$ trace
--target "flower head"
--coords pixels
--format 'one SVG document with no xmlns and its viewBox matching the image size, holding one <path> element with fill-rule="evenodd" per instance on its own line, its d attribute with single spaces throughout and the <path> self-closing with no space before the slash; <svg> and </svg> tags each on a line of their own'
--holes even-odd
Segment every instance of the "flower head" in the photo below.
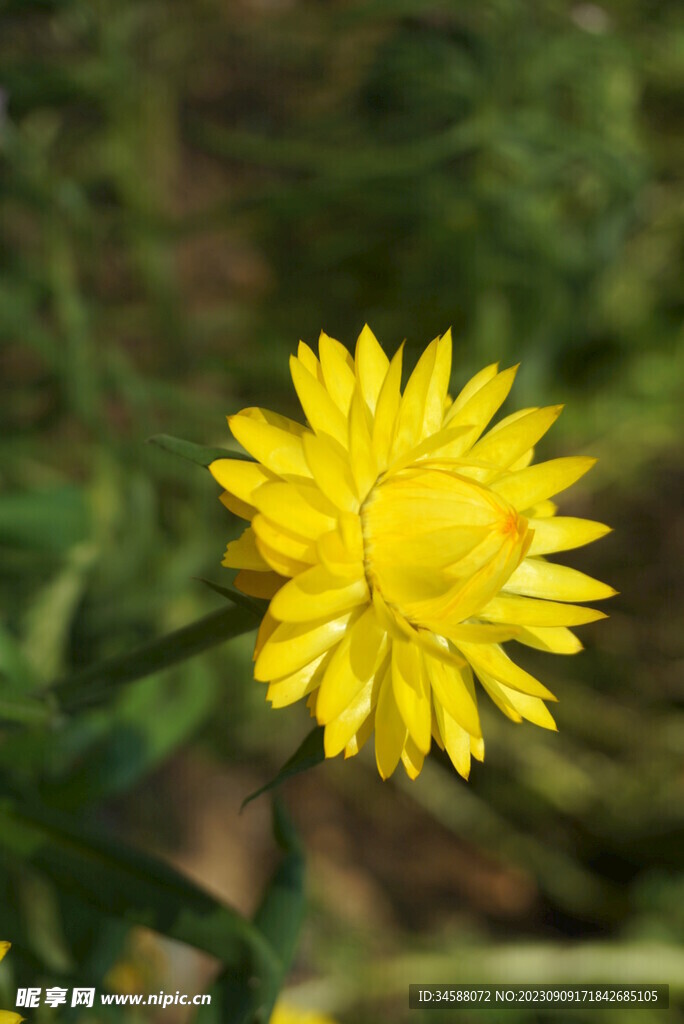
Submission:
<svg viewBox="0 0 684 1024">
<path fill-rule="evenodd" d="M 0 1024 L 19 1024 L 23 1019 L 21 1016 L 13 1012 L 0 1010 Z M 0 941 L 0 961 L 5 957 L 11 947 L 11 943 L 4 941 Z"/>
<path fill-rule="evenodd" d="M 423 353 L 401 393 L 402 348 L 389 360 L 367 325 L 359 335 L 354 360 L 341 343 L 321 333 L 318 356 L 303 342 L 291 363 L 292 379 L 309 426 L 255 407 L 228 418 L 233 436 L 256 461 L 217 460 L 209 468 L 224 489 L 223 504 L 251 523 L 239 539 L 229 544 L 222 564 L 239 570 L 235 583 L 245 593 L 270 599 L 255 646 L 255 678 L 268 683 L 267 699 L 278 708 L 307 696 L 311 712 L 325 728 L 325 755 L 355 755 L 374 731 L 378 772 L 387 779 L 401 760 L 410 778 L 418 776 L 433 738 L 465 778 L 472 758 L 485 756 L 474 678 L 509 718 L 556 729 L 545 701 L 556 699 L 544 685 L 510 659 L 502 644 L 511 641 L 565 655 L 582 649 L 571 628 L 605 616 L 577 603 L 611 597 L 614 589 L 576 570 L 546 560 L 545 555 L 587 544 L 608 532 L 608 527 L 588 520 L 558 516 L 551 498 L 581 477 L 596 461 L 586 457 L 560 458 L 532 465 L 533 447 L 558 417 L 561 406 L 520 410 L 484 432 L 509 392 L 517 370 L 487 366 L 450 399 L 451 333 L 434 340 Z"/>
</svg>

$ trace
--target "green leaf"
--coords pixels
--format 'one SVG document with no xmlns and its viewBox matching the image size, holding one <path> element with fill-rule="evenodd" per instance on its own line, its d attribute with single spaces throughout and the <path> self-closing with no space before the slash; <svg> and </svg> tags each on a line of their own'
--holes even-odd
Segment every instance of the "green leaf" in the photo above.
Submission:
<svg viewBox="0 0 684 1024">
<path fill-rule="evenodd" d="M 285 853 L 270 882 L 253 921 L 276 954 L 279 969 L 268 974 L 257 975 L 250 954 L 237 969 L 230 965 L 218 979 L 214 989 L 211 1008 L 199 1013 L 196 1019 L 199 1024 L 268 1024 L 276 1001 L 293 961 L 305 912 L 305 863 L 302 845 L 290 819 L 281 803 L 274 800 L 273 813 L 273 834 Z"/>
<path fill-rule="evenodd" d="M 0 855 L 3 860 L 29 867 L 55 884 L 60 891 L 66 892 L 107 916 L 120 918 L 130 925 L 144 926 L 209 953 L 227 964 L 241 964 L 248 956 L 254 974 L 264 984 L 272 984 L 282 968 L 280 961 L 257 927 L 228 906 L 219 902 L 160 860 L 125 846 L 111 837 L 96 836 L 65 816 L 4 797 L 0 802 Z"/>
<path fill-rule="evenodd" d="M 204 446 L 165 434 L 160 434 L 149 437 L 148 442 L 154 444 L 171 453 L 206 468 L 214 461 L 221 459 L 235 459 L 245 461 L 254 461 L 251 456 L 241 452 L 214 447 Z"/>
<path fill-rule="evenodd" d="M 316 766 L 325 759 L 324 742 L 324 731 L 322 727 L 316 726 L 305 738 L 292 756 L 283 766 L 272 780 L 248 796 L 243 802 L 241 809 L 245 808 L 248 804 L 261 795 L 279 786 L 285 781 L 291 777 Z"/>
<path fill-rule="evenodd" d="M 191 624 L 122 655 L 109 659 L 55 682 L 51 688 L 63 710 L 69 711 L 105 702 L 119 687 L 188 659 L 211 647 L 251 630 L 258 624 L 258 615 L 251 607 L 235 606 L 213 613 Z"/>
<path fill-rule="evenodd" d="M 260 616 L 264 615 L 268 608 L 269 602 L 266 600 L 250 597 L 237 590 L 233 587 L 220 584 L 202 577 L 195 577 L 196 580 L 204 584 L 216 593 L 226 598 L 234 603 L 250 609 Z"/>
</svg>

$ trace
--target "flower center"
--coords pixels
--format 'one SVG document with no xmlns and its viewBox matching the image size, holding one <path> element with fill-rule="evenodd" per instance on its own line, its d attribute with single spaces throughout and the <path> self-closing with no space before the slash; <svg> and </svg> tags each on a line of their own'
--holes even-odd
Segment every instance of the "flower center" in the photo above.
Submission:
<svg viewBox="0 0 684 1024">
<path fill-rule="evenodd" d="M 486 487 L 448 470 L 416 466 L 387 477 L 375 485 L 363 506 L 361 516 L 366 574 L 370 585 L 397 611 L 414 624 L 435 628 L 443 621 L 458 622 L 471 617 L 495 595 L 518 565 L 526 550 L 527 522 L 510 504 Z"/>
</svg>

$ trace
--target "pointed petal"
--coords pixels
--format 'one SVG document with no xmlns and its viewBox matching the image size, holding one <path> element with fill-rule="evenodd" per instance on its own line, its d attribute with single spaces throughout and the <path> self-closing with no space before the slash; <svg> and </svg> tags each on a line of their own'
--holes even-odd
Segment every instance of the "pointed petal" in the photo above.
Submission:
<svg viewBox="0 0 684 1024">
<path fill-rule="evenodd" d="M 510 623 L 526 626 L 554 627 L 559 626 L 576 626 L 606 618 L 605 613 L 592 609 L 574 605 L 505 594 L 501 594 L 494 598 L 478 612 L 478 617 L 495 622 Z"/>
<path fill-rule="evenodd" d="M 266 698 L 274 708 L 281 708 L 292 704 L 306 696 L 318 687 L 330 657 L 329 652 L 321 655 L 297 671 L 281 679 L 271 681 L 268 687 Z"/>
<path fill-rule="evenodd" d="M 350 582 L 332 576 L 324 566 L 317 564 L 285 583 L 277 593 L 271 603 L 271 612 L 279 621 L 300 622 L 312 621 L 325 616 L 333 616 L 369 601 L 368 585 L 363 575 Z"/>
<path fill-rule="evenodd" d="M 556 516 L 551 518 L 529 518 L 529 527 L 534 530 L 534 537 L 529 551 L 529 555 L 539 555 L 567 550 L 586 545 L 602 537 L 611 532 L 611 528 L 601 523 L 581 518 Z"/>
<path fill-rule="evenodd" d="M 392 678 L 394 694 L 397 706 L 409 733 L 419 748 L 424 753 L 428 753 L 431 741 L 431 711 L 429 683 L 422 653 L 416 646 L 403 640 L 394 640 L 392 647 Z"/>
<path fill-rule="evenodd" d="M 495 645 L 460 644 L 459 648 L 471 664 L 477 674 L 491 675 L 494 679 L 518 691 L 549 700 L 556 700 L 555 696 L 542 684 L 510 659 L 501 648 Z"/>
<path fill-rule="evenodd" d="M 342 638 L 355 613 L 347 612 L 339 617 L 316 624 L 280 623 L 263 645 L 255 663 L 254 674 L 257 681 L 268 681 L 280 678 L 295 672 L 335 646 Z"/>
<path fill-rule="evenodd" d="M 385 780 L 391 776 L 396 768 L 403 750 L 407 733 L 406 727 L 399 712 L 393 692 L 391 669 L 388 669 L 381 684 L 375 716 L 375 746 L 376 762 L 380 776 Z"/>
<path fill-rule="evenodd" d="M 315 378 L 320 383 L 324 382 L 323 374 L 319 360 L 311 348 L 307 344 L 300 340 L 298 346 L 297 357 L 302 364 Z"/>
<path fill-rule="evenodd" d="M 462 407 L 458 407 L 455 401 L 444 418 L 444 426 L 452 426 L 469 425 L 478 427 L 478 433 L 482 432 L 505 400 L 512 386 L 518 367 L 514 366 L 498 374 L 472 395 Z"/>
<path fill-rule="evenodd" d="M 535 598 L 573 602 L 596 601 L 616 595 L 614 588 L 575 569 L 565 566 L 547 562 L 539 558 L 526 558 L 512 574 L 503 588 L 506 592 L 521 594 Z"/>
<path fill-rule="evenodd" d="M 354 363 L 347 349 L 338 341 L 321 332 L 319 340 L 319 354 L 325 385 L 332 399 L 345 417 L 348 413 L 355 385 Z"/>
<path fill-rule="evenodd" d="M 370 416 L 360 391 L 356 390 L 351 404 L 349 426 L 349 455 L 351 470 L 355 481 L 356 491 L 361 502 L 365 500 L 376 481 L 379 474 L 377 462 L 373 453 Z"/>
<path fill-rule="evenodd" d="M 326 757 L 335 757 L 347 747 L 372 712 L 377 702 L 379 690 L 379 680 L 377 675 L 371 678 L 356 695 L 345 709 L 334 719 L 325 726 L 324 743 Z"/>
<path fill-rule="evenodd" d="M 564 655 L 570 655 L 578 653 L 582 650 L 583 646 L 577 637 L 566 627 L 560 626 L 556 627 L 520 627 L 520 632 L 516 637 L 516 641 L 531 647 L 552 653 Z"/>
<path fill-rule="evenodd" d="M 469 778 L 471 759 L 471 737 L 442 706 L 439 702 L 435 702 L 435 715 L 444 746 L 452 763 L 459 774 L 465 779 Z"/>
<path fill-rule="evenodd" d="M 498 371 L 499 363 L 494 363 L 485 367 L 472 377 L 460 392 L 454 400 L 445 419 L 445 421 L 460 411 L 470 399 L 474 395 L 484 386 L 496 376 Z"/>
<path fill-rule="evenodd" d="M 539 502 L 551 497 L 569 487 L 595 465 L 596 459 L 583 456 L 577 456 L 549 460 L 509 474 L 491 483 L 490 488 L 505 499 L 518 511 L 525 511 Z"/>
<path fill-rule="evenodd" d="M 527 452 L 547 431 L 557 419 L 563 407 L 559 405 L 529 411 L 509 418 L 505 425 L 498 424 L 471 449 L 470 456 L 477 459 L 495 464 L 503 468 L 508 467 Z"/>
<path fill-rule="evenodd" d="M 316 434 L 331 436 L 339 443 L 345 447 L 347 446 L 347 420 L 333 400 L 325 386 L 318 381 L 295 356 L 290 356 L 290 367 L 293 383 L 306 418 Z"/>
<path fill-rule="evenodd" d="M 386 634 L 379 624 L 373 609 L 369 607 L 353 624 L 335 652 L 322 681 L 317 708 L 319 724 L 325 725 L 337 718 L 349 705 L 377 671 L 385 655 L 387 644 Z"/>
<path fill-rule="evenodd" d="M 228 418 L 230 428 L 236 440 L 256 459 L 274 474 L 295 474 L 307 477 L 311 476 L 302 447 L 302 436 L 306 433 L 304 428 L 294 422 L 269 411 L 255 408 L 243 410 L 237 414 Z"/>
<path fill-rule="evenodd" d="M 371 412 L 375 412 L 377 402 L 389 365 L 389 360 L 370 328 L 366 324 L 358 337 L 355 355 L 356 373 L 363 398 Z"/>
<path fill-rule="evenodd" d="M 481 736 L 481 728 L 471 668 L 467 664 L 460 668 L 428 656 L 425 659 L 434 697 L 455 721 L 470 734 Z"/>
<path fill-rule="evenodd" d="M 304 450 L 308 466 L 317 484 L 323 493 L 337 508 L 346 511 L 359 512 L 359 501 L 346 453 L 327 438 L 308 435 L 304 440 Z"/>
<path fill-rule="evenodd" d="M 394 434 L 396 420 L 401 398 L 400 390 L 402 369 L 403 343 L 395 354 L 392 359 L 380 392 L 376 408 L 373 429 L 373 450 L 378 466 L 381 471 L 387 468 L 390 450 Z"/>
<path fill-rule="evenodd" d="M 416 779 L 420 773 L 424 764 L 425 756 L 408 734 L 401 755 L 401 760 L 407 774 L 412 781 Z"/>
</svg>

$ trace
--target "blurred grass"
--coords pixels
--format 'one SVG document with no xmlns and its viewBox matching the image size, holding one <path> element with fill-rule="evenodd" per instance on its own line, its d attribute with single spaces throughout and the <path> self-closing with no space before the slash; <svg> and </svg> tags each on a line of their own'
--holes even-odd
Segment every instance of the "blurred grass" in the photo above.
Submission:
<svg viewBox="0 0 684 1024">
<path fill-rule="evenodd" d="M 681 677 L 682 461 L 677 445 L 681 414 L 684 233 L 684 15 L 680 3 L 619 0 L 599 4 L 514 0 L 342 3 L 193 0 L 7 0 L 0 4 L 0 572 L 1 770 L 7 781 L 49 804 L 122 829 L 154 795 L 146 837 L 174 817 L 173 765 L 208 761 L 216 772 L 251 771 L 262 782 L 286 759 L 308 727 L 304 713 L 270 713 L 251 675 L 248 639 L 136 684 L 104 710 L 54 724 L 40 718 L 32 701 L 55 676 L 125 652 L 220 606 L 192 577 L 220 579 L 222 546 L 237 531 L 204 471 L 143 443 L 158 432 L 210 445 L 228 444 L 224 415 L 253 402 L 294 412 L 286 359 L 299 337 L 314 342 L 321 327 L 351 345 L 365 319 L 390 349 L 406 337 L 412 353 L 451 323 L 457 340 L 453 386 L 487 361 L 523 362 L 515 392 L 517 405 L 568 402 L 545 453 L 586 450 L 602 458 L 573 508 L 616 526 L 615 534 L 575 562 L 620 587 L 609 622 L 585 631 L 588 652 L 560 665 L 534 659 L 561 699 L 557 737 L 487 716 L 488 760 L 466 788 L 436 759 L 416 784 L 382 786 L 360 765 L 326 766 L 290 792 L 313 857 L 312 909 L 299 964 L 300 976 L 321 975 L 321 999 L 348 1021 L 398 1020 L 406 1001 L 399 989 L 383 990 L 369 1009 L 363 979 L 421 947 L 428 959 L 449 952 L 457 966 L 473 935 L 472 972 L 487 974 L 502 942 L 546 949 L 552 966 L 568 962 L 563 939 L 583 950 L 659 949 L 666 961 L 682 943 L 684 694 Z M 90 910 L 78 916 L 64 894 L 41 888 L 37 913 L 34 875 L 2 869 L 0 923 L 16 945 L 10 966 L 28 984 L 80 957 L 98 979 L 121 954 L 125 933 Z M 344 918 L 344 898 L 353 882 L 363 894 L 356 924 Z M 340 813 L 323 829 L 310 784 Z M 182 815 L 167 852 L 188 839 Z M 333 997 L 346 965 L 348 995 Z M 640 981 L 638 952 L 623 961 Z"/>
</svg>

